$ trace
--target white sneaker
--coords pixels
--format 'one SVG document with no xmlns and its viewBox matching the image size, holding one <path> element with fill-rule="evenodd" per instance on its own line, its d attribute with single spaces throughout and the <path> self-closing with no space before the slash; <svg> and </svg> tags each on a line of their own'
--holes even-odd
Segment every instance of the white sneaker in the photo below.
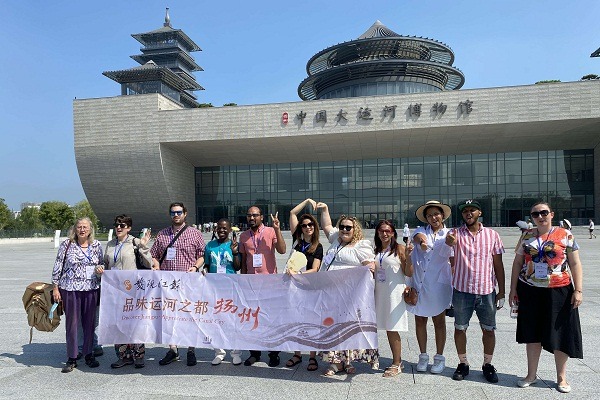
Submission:
<svg viewBox="0 0 600 400">
<path fill-rule="evenodd" d="M 214 366 L 221 364 L 224 358 L 224 356 L 222 355 L 218 355 L 212 360 L 211 364 Z"/>
<path fill-rule="evenodd" d="M 232 359 L 232 364 L 238 366 L 236 365 L 241 365 L 242 361 L 241 357 L 238 355 L 234 355 Z"/>
<path fill-rule="evenodd" d="M 427 370 L 428 365 L 429 361 L 429 355 L 426 353 L 421 353 L 419 356 L 419 360 L 416 368 L 418 372 L 426 372 Z"/>
<path fill-rule="evenodd" d="M 445 368 L 445 357 L 442 355 L 436 354 L 434 357 L 434 362 L 430 370 L 431 374 L 439 374 L 443 372 Z"/>
</svg>

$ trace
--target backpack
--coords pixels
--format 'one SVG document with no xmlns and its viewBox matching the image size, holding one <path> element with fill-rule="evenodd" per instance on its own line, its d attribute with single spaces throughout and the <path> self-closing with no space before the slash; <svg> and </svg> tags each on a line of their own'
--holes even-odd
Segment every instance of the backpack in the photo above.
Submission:
<svg viewBox="0 0 600 400">
<path fill-rule="evenodd" d="M 30 344 L 32 341 L 32 332 L 35 327 L 38 331 L 51 332 L 55 330 L 60 325 L 60 317 L 63 313 L 62 303 L 53 303 L 52 293 L 53 285 L 41 282 L 34 282 L 28 285 L 23 296 L 23 304 L 27 315 L 28 323 L 30 327 Z"/>
</svg>

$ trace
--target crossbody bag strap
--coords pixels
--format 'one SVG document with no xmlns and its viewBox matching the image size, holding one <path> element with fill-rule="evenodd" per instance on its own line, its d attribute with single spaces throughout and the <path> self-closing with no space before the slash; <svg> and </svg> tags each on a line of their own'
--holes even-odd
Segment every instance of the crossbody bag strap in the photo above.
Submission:
<svg viewBox="0 0 600 400">
<path fill-rule="evenodd" d="M 181 234 L 187 229 L 188 225 L 186 224 L 177 234 L 171 241 L 170 243 L 165 249 L 159 261 L 159 265 L 162 265 L 162 263 L 164 260 L 167 254 L 168 248 L 172 247 L 172 246 Z"/>
</svg>

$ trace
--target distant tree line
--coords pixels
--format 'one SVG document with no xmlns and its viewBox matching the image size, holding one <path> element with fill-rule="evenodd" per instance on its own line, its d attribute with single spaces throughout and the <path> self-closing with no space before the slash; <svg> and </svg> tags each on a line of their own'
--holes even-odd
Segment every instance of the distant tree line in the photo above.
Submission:
<svg viewBox="0 0 600 400">
<path fill-rule="evenodd" d="M 77 219 L 83 217 L 89 217 L 96 228 L 98 228 L 98 219 L 87 200 L 83 200 L 72 206 L 60 201 L 51 201 L 43 202 L 38 209 L 37 207 L 27 207 L 20 211 L 19 215 L 15 218 L 12 212 L 6 204 L 4 199 L 0 198 L 0 231 L 32 231 L 45 229 L 52 230 L 65 230 L 72 226 Z"/>
</svg>

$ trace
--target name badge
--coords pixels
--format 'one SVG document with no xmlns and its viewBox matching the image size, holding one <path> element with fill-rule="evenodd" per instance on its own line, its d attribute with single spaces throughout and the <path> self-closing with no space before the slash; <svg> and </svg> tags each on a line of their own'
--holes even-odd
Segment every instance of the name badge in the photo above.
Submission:
<svg viewBox="0 0 600 400">
<path fill-rule="evenodd" d="M 95 265 L 89 266 L 90 265 L 86 266 L 86 270 L 85 275 L 86 273 L 86 279 L 90 280 L 93 279 L 93 278 L 95 274 L 95 270 L 96 266 Z"/>
<path fill-rule="evenodd" d="M 379 267 L 378 269 L 377 267 L 377 280 L 380 282 L 385 282 L 386 280 L 386 272 L 384 268 L 383 267 Z"/>
<path fill-rule="evenodd" d="M 172 247 L 168 247 L 167 250 L 166 260 L 175 260 L 176 254 L 176 248 Z"/>
<path fill-rule="evenodd" d="M 538 279 L 548 279 L 548 266 L 544 263 L 534 263 L 535 269 L 535 278 Z"/>
<path fill-rule="evenodd" d="M 217 265 L 217 273 L 224 274 L 226 273 L 227 261 L 228 260 L 222 259 L 221 259 L 219 263 Z"/>
<path fill-rule="evenodd" d="M 262 254 L 254 254 L 253 257 L 253 267 L 256 268 L 261 268 L 263 265 L 263 261 Z"/>
</svg>

